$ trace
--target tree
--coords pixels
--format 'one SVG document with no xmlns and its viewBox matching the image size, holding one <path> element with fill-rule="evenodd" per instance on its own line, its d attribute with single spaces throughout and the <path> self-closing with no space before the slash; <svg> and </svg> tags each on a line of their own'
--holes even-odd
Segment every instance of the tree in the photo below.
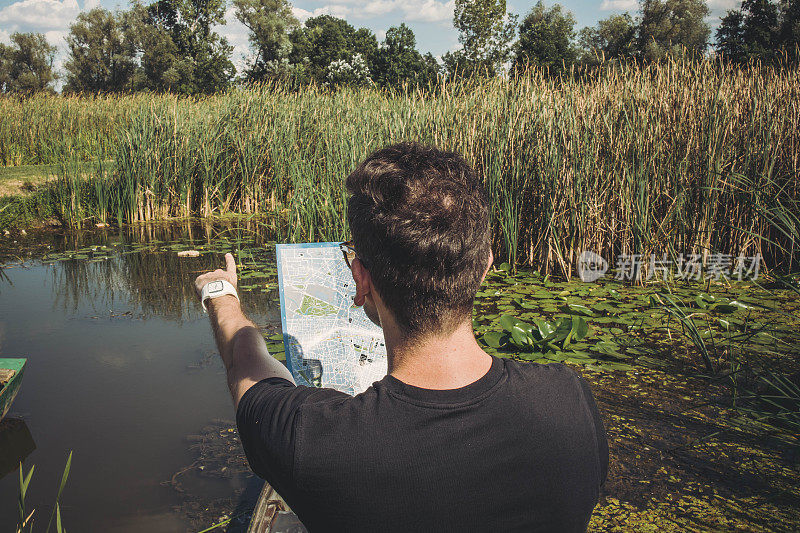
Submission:
<svg viewBox="0 0 800 533">
<path fill-rule="evenodd" d="M 0 53 L 2 53 L 2 62 L 0 62 L 0 84 L 5 92 L 28 94 L 39 92 L 54 92 L 52 85 L 56 78 L 52 68 L 56 51 L 56 47 L 50 45 L 42 33 L 17 33 L 11 35 L 11 45 L 0 45 Z"/>
<path fill-rule="evenodd" d="M 328 15 L 321 15 L 307 20 L 302 28 L 293 31 L 288 35 L 292 46 L 288 62 L 298 70 L 297 78 L 301 81 L 315 81 L 320 84 L 328 84 L 329 66 L 335 62 L 343 61 L 354 67 L 355 56 L 360 55 L 361 60 L 372 73 L 378 50 L 378 43 L 374 34 L 366 28 L 356 29 L 344 20 Z"/>
<path fill-rule="evenodd" d="M 519 39 L 516 45 L 516 51 L 514 65 L 515 71 L 522 71 L 529 65 L 537 65 L 547 68 L 552 75 L 558 75 L 569 69 L 575 61 L 577 54 L 573 43 L 575 36 L 574 26 L 575 20 L 570 12 L 563 12 L 560 5 L 556 4 L 549 9 L 545 8 L 543 1 L 539 0 L 524 19 L 519 29 Z"/>
<path fill-rule="evenodd" d="M 798 47 L 800 47 L 800 0 L 785 0 L 781 7 L 780 26 L 777 41 L 781 47 L 788 52 L 789 56 L 798 60 Z"/>
<path fill-rule="evenodd" d="M 705 51 L 710 33 L 710 28 L 704 19 L 709 13 L 708 8 L 703 0 L 641 0 L 641 19 L 637 41 L 638 52 L 642 58 L 649 60 L 657 60 L 676 55 L 701 53 Z"/>
<path fill-rule="evenodd" d="M 130 89 L 130 82 L 136 68 L 135 49 L 132 39 L 124 32 L 120 16 L 101 8 L 96 8 L 88 12 L 80 13 L 75 21 L 70 27 L 70 33 L 67 39 L 69 50 L 69 57 L 64 66 L 68 76 L 63 92 L 115 92 Z"/>
<path fill-rule="evenodd" d="M 767 0 L 743 0 L 742 9 L 746 14 L 744 21 L 744 37 L 750 55 L 765 57 L 772 56 L 778 41 L 778 6 Z"/>
<path fill-rule="evenodd" d="M 10 76 L 11 70 L 11 54 L 12 48 L 0 42 L 0 93 L 6 92 L 10 92 L 10 86 L 11 80 Z"/>
<path fill-rule="evenodd" d="M 599 21 L 596 27 L 588 27 L 581 30 L 579 36 L 579 41 L 582 51 L 582 63 L 587 64 L 595 64 L 602 59 L 610 60 L 633 57 L 636 52 L 636 45 L 637 25 L 628 12 L 620 15 L 613 15 L 606 19 Z"/>
<path fill-rule="evenodd" d="M 456 52 L 448 52 L 443 59 L 451 76 L 458 68 L 462 74 L 469 75 L 477 73 L 492 76 L 503 70 L 511 55 L 510 44 L 516 34 L 517 16 L 507 14 L 505 0 L 455 0 L 453 24 L 459 33 L 459 40 L 463 48 Z"/>
<path fill-rule="evenodd" d="M 779 29 L 778 6 L 767 0 L 743 0 L 740 10 L 729 11 L 723 19 L 717 33 L 717 47 L 727 59 L 737 62 L 741 62 L 756 58 L 768 60 L 776 57 L 776 50 L 779 45 Z"/>
<path fill-rule="evenodd" d="M 326 73 L 326 84 L 332 87 L 336 87 L 345 85 L 357 87 L 372 85 L 373 81 L 370 75 L 370 71 L 366 63 L 361 54 L 355 53 L 350 60 L 343 59 L 334 61 L 327 66 Z"/>
<path fill-rule="evenodd" d="M 138 72 L 135 80 L 138 87 L 157 91 L 166 90 L 187 94 L 206 94 L 225 89 L 236 72 L 230 58 L 232 47 L 212 29 L 215 25 L 224 24 L 225 0 L 159 0 L 145 7 L 135 2 L 125 21 L 127 29 L 134 36 L 138 51 L 141 55 L 141 68 Z"/>
<path fill-rule="evenodd" d="M 292 13 L 291 6 L 287 0 L 233 0 L 236 18 L 249 29 L 250 33 L 248 39 L 255 56 L 245 71 L 245 77 L 250 80 L 260 80 L 272 77 L 280 77 L 286 74 L 288 67 L 288 59 L 293 46 L 289 37 L 290 33 L 299 27 L 299 23 Z"/>
<path fill-rule="evenodd" d="M 386 87 L 397 87 L 407 84 L 411 86 L 427 85 L 436 80 L 438 72 L 438 64 L 430 53 L 423 57 L 416 48 L 416 40 L 414 32 L 403 22 L 399 27 L 392 27 L 387 31 L 385 39 L 377 53 L 374 69 L 374 80 L 380 85 Z"/>
<path fill-rule="evenodd" d="M 721 53 L 724 59 L 735 62 L 740 62 L 744 61 L 747 55 L 745 47 L 743 27 L 744 17 L 743 13 L 739 10 L 730 10 L 722 19 L 716 33 L 716 50 Z"/>
</svg>

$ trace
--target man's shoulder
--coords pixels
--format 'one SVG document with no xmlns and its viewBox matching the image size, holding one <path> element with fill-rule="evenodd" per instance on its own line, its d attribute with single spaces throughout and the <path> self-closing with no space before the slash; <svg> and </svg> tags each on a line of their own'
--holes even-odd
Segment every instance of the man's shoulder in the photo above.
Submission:
<svg viewBox="0 0 800 533">
<path fill-rule="evenodd" d="M 560 363 L 549 363 L 545 364 L 511 359 L 503 359 L 506 372 L 512 382 L 515 381 L 536 382 L 543 381 L 560 385 L 570 385 L 578 383 L 582 378 L 576 371 L 565 365 Z"/>
<path fill-rule="evenodd" d="M 506 359 L 505 364 L 509 394 L 519 398 L 523 397 L 528 401 L 562 402 L 559 408 L 567 409 L 582 406 L 592 400 L 591 388 L 586 380 L 575 370 L 561 363 L 552 363 L 544 364 Z"/>
</svg>

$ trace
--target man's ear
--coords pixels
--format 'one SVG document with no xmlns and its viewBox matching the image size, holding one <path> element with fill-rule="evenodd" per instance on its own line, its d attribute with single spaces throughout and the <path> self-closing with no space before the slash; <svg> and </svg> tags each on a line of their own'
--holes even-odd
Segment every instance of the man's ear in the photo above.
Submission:
<svg viewBox="0 0 800 533">
<path fill-rule="evenodd" d="M 356 284 L 356 294 L 354 298 L 354 304 L 357 306 L 363 306 L 367 295 L 369 295 L 372 291 L 372 283 L 371 276 L 368 270 L 366 270 L 360 260 L 356 256 L 351 263 L 351 270 L 353 278 Z"/>
<path fill-rule="evenodd" d="M 494 261 L 493 253 L 492 252 L 490 247 L 488 257 L 487 264 L 482 277 L 481 281 L 482 283 L 486 276 Z"/>
</svg>

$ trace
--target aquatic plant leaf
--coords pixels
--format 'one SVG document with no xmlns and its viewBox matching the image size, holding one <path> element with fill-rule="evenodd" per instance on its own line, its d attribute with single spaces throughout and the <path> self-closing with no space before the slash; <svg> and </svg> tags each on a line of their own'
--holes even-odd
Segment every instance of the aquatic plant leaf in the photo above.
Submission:
<svg viewBox="0 0 800 533">
<path fill-rule="evenodd" d="M 586 316 L 594 316 L 594 312 L 586 306 L 579 304 L 567 304 L 567 311 L 576 314 L 580 314 Z"/>
<path fill-rule="evenodd" d="M 498 349 L 506 343 L 503 341 L 506 336 L 499 332 L 494 331 L 490 331 L 482 336 L 482 340 L 489 346 L 493 348 Z"/>
<path fill-rule="evenodd" d="M 705 293 L 699 293 L 695 298 L 695 302 L 698 307 L 702 309 L 707 309 L 711 303 L 716 302 L 716 297 L 712 295 L 709 295 Z"/>
<path fill-rule="evenodd" d="M 500 318 L 499 323 L 502 328 L 506 331 L 511 333 L 518 321 L 518 319 L 512 315 L 506 314 Z"/>
<path fill-rule="evenodd" d="M 584 339 L 588 333 L 588 325 L 585 320 L 581 317 L 575 317 L 572 322 L 572 338 L 580 340 Z"/>
<path fill-rule="evenodd" d="M 539 337 L 537 340 L 541 340 L 546 338 L 555 331 L 555 327 L 550 323 L 542 319 L 537 318 L 532 320 L 533 321 L 538 331 Z"/>
<path fill-rule="evenodd" d="M 567 356 L 564 352 L 560 351 L 555 351 L 545 354 L 545 358 L 551 360 L 549 361 L 562 362 L 567 358 Z"/>
<path fill-rule="evenodd" d="M 645 366 L 652 368 L 661 369 L 668 367 L 667 363 L 661 360 L 646 356 L 642 356 L 637 358 L 636 362 Z"/>
<path fill-rule="evenodd" d="M 34 471 L 35 465 L 32 465 L 27 475 L 23 478 L 23 470 L 20 466 L 19 471 L 20 480 L 19 478 L 19 486 L 20 500 L 24 503 L 25 496 L 32 477 Z M 24 521 L 24 516 L 20 518 Z"/>
<path fill-rule="evenodd" d="M 579 358 L 570 356 L 563 361 L 567 363 L 578 364 L 583 365 L 596 363 L 598 359 L 584 358 Z"/>
<path fill-rule="evenodd" d="M 550 337 L 554 340 L 560 341 L 565 339 L 570 333 L 572 329 L 572 319 L 570 316 L 565 318 L 561 318 L 557 321 L 555 326 L 555 330 Z"/>
<path fill-rule="evenodd" d="M 521 348 L 525 348 L 529 347 L 532 343 L 528 335 L 525 331 L 518 327 L 514 327 L 511 332 L 511 339 L 513 343 L 517 346 Z"/>
<path fill-rule="evenodd" d="M 60 500 L 60 498 L 67 481 L 70 472 L 71 466 L 71 462 L 73 453 L 71 450 L 68 456 L 59 487 L 56 498 L 56 505 Z M 57 506 L 57 504 L 50 516 L 46 530 L 49 531 L 54 517 Z"/>
<path fill-rule="evenodd" d="M 623 359 L 630 357 L 619 353 L 619 345 L 611 341 L 603 341 L 596 344 L 594 348 L 601 353 L 607 355 L 617 358 Z"/>
<path fill-rule="evenodd" d="M 602 362 L 597 364 L 603 369 L 621 371 L 629 371 L 634 369 L 631 365 L 625 363 L 609 362 Z"/>
</svg>

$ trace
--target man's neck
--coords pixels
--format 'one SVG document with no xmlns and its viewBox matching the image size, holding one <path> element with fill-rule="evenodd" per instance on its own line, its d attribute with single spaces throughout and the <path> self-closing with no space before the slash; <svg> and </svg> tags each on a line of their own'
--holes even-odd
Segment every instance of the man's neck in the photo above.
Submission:
<svg viewBox="0 0 800 533">
<path fill-rule="evenodd" d="M 390 374 L 406 384 L 422 388 L 443 390 L 463 387 L 479 379 L 489 371 L 492 363 L 491 357 L 479 347 L 476 341 L 469 321 L 465 321 L 462 325 L 449 335 L 438 337 L 430 337 L 414 342 L 406 342 L 395 328 L 384 328 Z"/>
</svg>

